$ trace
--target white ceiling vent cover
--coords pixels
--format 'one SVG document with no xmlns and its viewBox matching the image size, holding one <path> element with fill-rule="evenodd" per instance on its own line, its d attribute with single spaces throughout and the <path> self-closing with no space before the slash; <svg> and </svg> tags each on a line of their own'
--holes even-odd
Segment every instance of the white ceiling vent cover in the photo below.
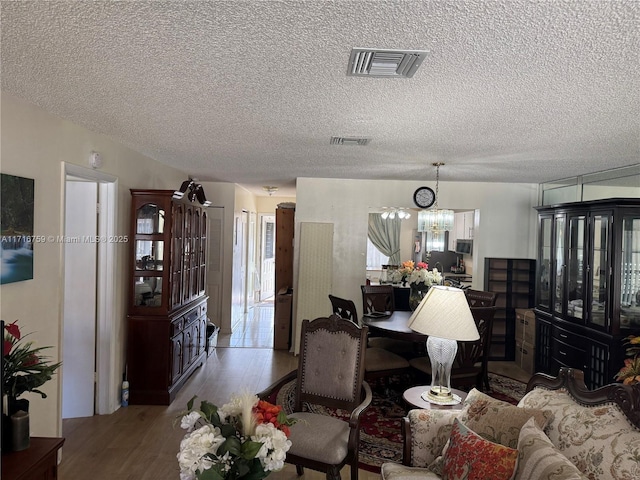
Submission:
<svg viewBox="0 0 640 480">
<path fill-rule="evenodd" d="M 368 144 L 371 140 L 370 138 L 348 137 L 337 137 L 333 136 L 335 137 L 331 137 L 330 142 L 331 145 L 356 146 L 364 146 Z"/>
<path fill-rule="evenodd" d="M 401 78 L 408 78 L 412 77 L 426 56 L 427 51 L 409 50 L 389 50 L 358 48 L 354 48 L 351 52 L 347 75 L 352 76 L 384 77 Z"/>
</svg>

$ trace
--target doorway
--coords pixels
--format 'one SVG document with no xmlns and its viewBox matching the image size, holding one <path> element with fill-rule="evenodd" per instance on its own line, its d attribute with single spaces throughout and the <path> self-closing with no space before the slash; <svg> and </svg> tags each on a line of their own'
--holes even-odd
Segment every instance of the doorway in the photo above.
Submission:
<svg viewBox="0 0 640 480">
<path fill-rule="evenodd" d="M 62 377 L 62 418 L 73 418 L 112 413 L 117 407 L 115 364 L 116 353 L 113 338 L 115 319 L 115 243 L 108 240 L 115 238 L 115 223 L 117 178 L 91 169 L 64 164 L 64 220 L 62 237 L 64 257 L 62 361 L 65 367 Z"/>
<path fill-rule="evenodd" d="M 260 302 L 264 301 L 273 297 L 275 293 L 275 215 L 261 215 L 261 237 L 260 241 L 261 245 L 261 265 Z"/>
</svg>

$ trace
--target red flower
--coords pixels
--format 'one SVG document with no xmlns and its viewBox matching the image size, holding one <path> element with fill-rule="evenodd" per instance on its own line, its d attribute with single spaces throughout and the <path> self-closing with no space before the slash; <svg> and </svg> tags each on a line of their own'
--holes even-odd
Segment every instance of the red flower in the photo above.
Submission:
<svg viewBox="0 0 640 480">
<path fill-rule="evenodd" d="M 34 354 L 32 354 L 26 359 L 24 363 L 24 367 L 30 367 L 36 365 L 40 362 L 40 360 L 38 356 Z"/>
<path fill-rule="evenodd" d="M 8 340 L 4 340 L 3 345 L 3 356 L 8 356 L 10 353 L 13 346 L 13 344 L 12 342 Z"/>
<path fill-rule="evenodd" d="M 21 336 L 19 326 L 15 323 L 17 323 L 17 320 L 12 323 L 7 325 L 5 325 L 5 330 L 17 340 L 20 340 Z"/>
</svg>

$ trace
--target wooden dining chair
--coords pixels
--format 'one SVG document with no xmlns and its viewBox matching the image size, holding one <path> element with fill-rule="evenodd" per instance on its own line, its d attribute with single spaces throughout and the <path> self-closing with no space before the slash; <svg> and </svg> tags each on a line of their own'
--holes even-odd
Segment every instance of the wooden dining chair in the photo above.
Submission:
<svg viewBox="0 0 640 480">
<path fill-rule="evenodd" d="M 392 285 L 361 285 L 363 309 L 363 315 L 370 314 L 376 312 L 386 312 L 393 313 L 395 310 L 395 293 Z M 370 335 L 369 346 L 379 347 L 405 357 L 409 357 L 413 356 L 415 349 L 412 343 L 384 337 L 375 337 Z"/>
<path fill-rule="evenodd" d="M 363 308 L 363 315 L 364 315 L 374 312 L 387 312 L 391 313 L 395 310 L 394 291 L 392 285 L 361 285 Z"/>
<path fill-rule="evenodd" d="M 497 298 L 497 293 L 488 291 L 484 291 L 468 289 L 464 292 L 470 307 L 491 307 L 495 305 Z"/>
<path fill-rule="evenodd" d="M 392 375 L 406 373 L 410 366 L 407 359 L 395 353 L 380 347 L 368 346 L 366 350 L 365 359 L 365 378 L 369 381 L 375 378 L 387 378 Z M 353 301 L 334 296 L 330 294 L 329 299 L 331 303 L 334 314 L 349 320 L 359 325 L 355 303 Z"/>
<path fill-rule="evenodd" d="M 486 307 L 469 307 L 480 335 L 480 340 L 468 342 L 458 342 L 458 349 L 451 373 L 451 386 L 467 391 L 474 387 L 480 390 L 489 389 L 488 364 L 489 348 L 495 310 L 494 306 Z M 431 365 L 428 356 L 410 359 L 410 366 L 428 376 L 432 375 Z"/>
</svg>

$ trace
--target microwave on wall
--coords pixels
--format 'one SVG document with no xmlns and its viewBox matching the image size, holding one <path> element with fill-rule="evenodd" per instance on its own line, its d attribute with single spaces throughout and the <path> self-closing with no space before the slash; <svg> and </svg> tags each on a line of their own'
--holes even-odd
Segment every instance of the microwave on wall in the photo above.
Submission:
<svg viewBox="0 0 640 480">
<path fill-rule="evenodd" d="M 455 253 L 464 254 L 472 254 L 473 244 L 473 240 L 469 239 L 457 239 L 456 242 L 455 249 Z"/>
</svg>

